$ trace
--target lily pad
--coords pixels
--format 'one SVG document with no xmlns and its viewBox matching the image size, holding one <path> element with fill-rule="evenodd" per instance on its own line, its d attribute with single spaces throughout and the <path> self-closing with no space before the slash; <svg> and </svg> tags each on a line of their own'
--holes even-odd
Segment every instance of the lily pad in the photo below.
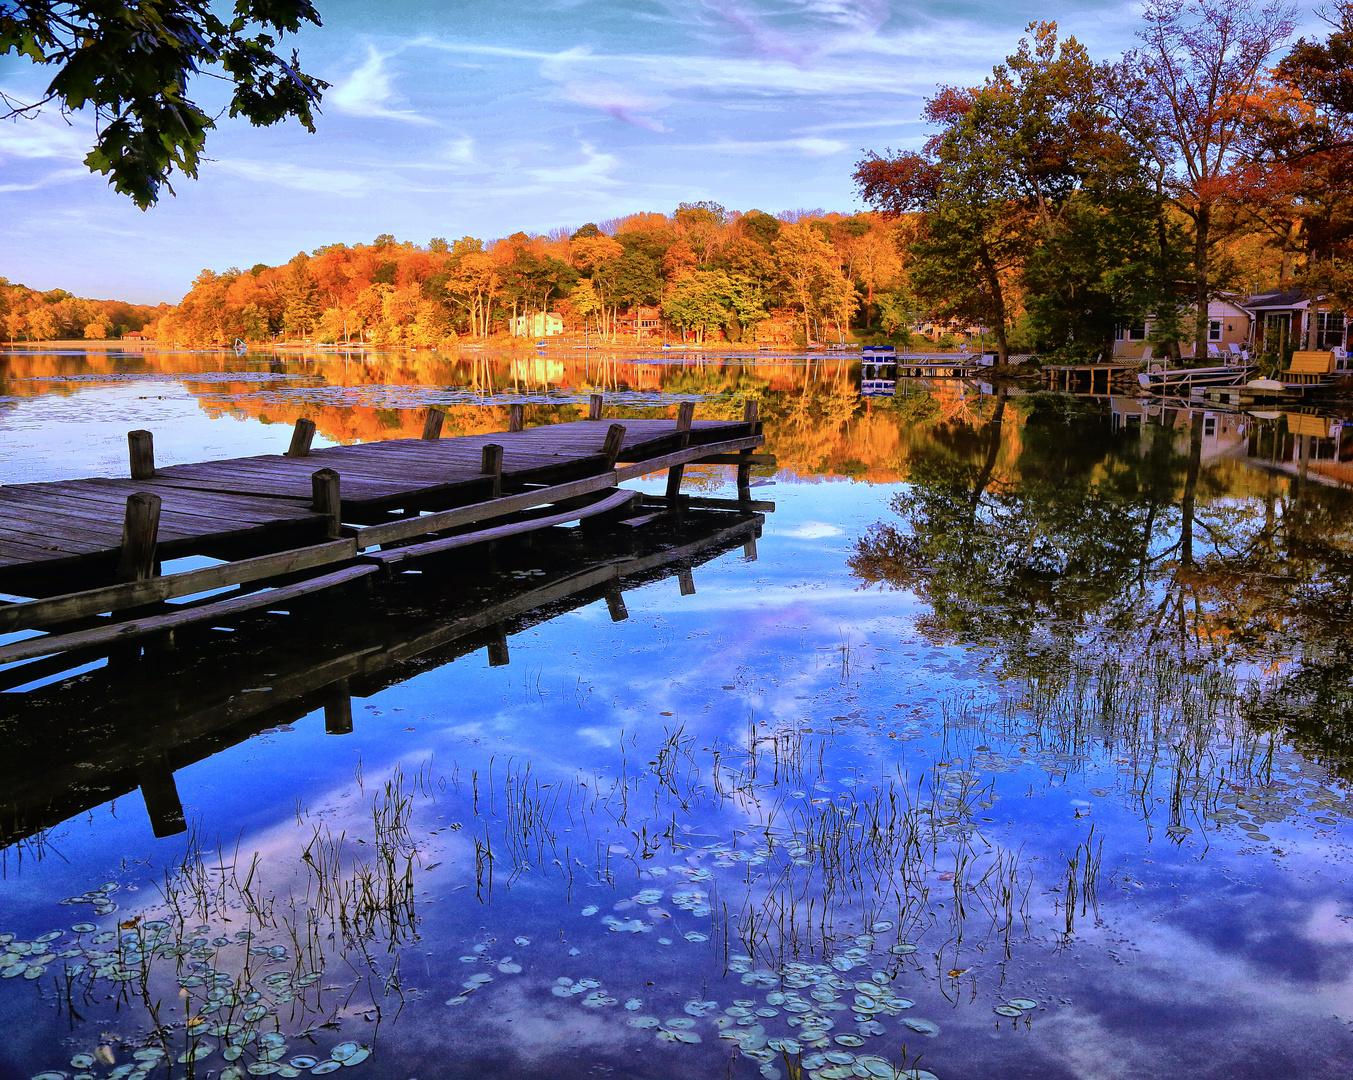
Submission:
<svg viewBox="0 0 1353 1080">
<path fill-rule="evenodd" d="M 1024 1011 L 1032 1010 L 1038 1007 L 1038 1002 L 1032 999 L 1017 998 L 1010 999 L 1005 1003 L 1015 1008 Z"/>
<path fill-rule="evenodd" d="M 1022 1016 L 1023 1012 L 1020 1008 L 1010 1005 L 1003 1004 L 995 1006 L 993 1011 L 997 1014 L 1006 1017 L 1011 1017 L 1016 1018 Z"/>
</svg>

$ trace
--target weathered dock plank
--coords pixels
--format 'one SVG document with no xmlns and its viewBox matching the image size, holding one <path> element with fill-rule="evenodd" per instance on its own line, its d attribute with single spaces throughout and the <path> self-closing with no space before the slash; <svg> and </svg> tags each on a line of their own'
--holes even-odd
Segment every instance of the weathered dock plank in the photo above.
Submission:
<svg viewBox="0 0 1353 1080">
<path fill-rule="evenodd" d="M 76 589 L 51 576 L 72 568 L 112 567 L 119 556 L 128 497 L 145 492 L 162 500 L 157 539 L 159 558 L 224 551 L 234 544 L 276 554 L 283 538 L 292 545 L 321 543 L 336 531 L 339 520 L 385 528 L 392 511 L 406 515 L 396 531 L 360 543 L 364 546 L 435 531 L 409 515 L 446 512 L 478 503 L 482 510 L 445 521 L 462 524 L 573 496 L 566 494 L 531 496 L 533 485 L 564 489 L 580 481 L 588 491 L 598 491 L 624 480 L 721 452 L 725 454 L 762 445 L 754 425 L 743 422 L 626 418 L 621 426 L 609 423 L 596 419 L 451 438 L 402 439 L 308 450 L 304 455 L 270 454 L 154 468 L 149 434 L 130 440 L 137 479 L 93 478 L 0 487 L 0 588 L 38 598 Z M 312 478 L 321 470 L 331 470 L 339 476 L 341 515 L 319 508 Z M 485 447 L 501 447 L 501 470 L 485 471 Z M 524 495 L 519 506 L 495 498 L 500 489 Z M 500 503 L 494 511 L 483 509 L 491 500 Z M 32 591 L 24 591 L 25 576 L 31 577 Z"/>
</svg>

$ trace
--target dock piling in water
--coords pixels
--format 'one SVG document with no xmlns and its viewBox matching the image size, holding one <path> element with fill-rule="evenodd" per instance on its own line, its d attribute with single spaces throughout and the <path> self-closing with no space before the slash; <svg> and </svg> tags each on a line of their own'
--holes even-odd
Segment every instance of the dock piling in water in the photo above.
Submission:
<svg viewBox="0 0 1353 1080">
<path fill-rule="evenodd" d="M 443 411 L 435 408 L 429 408 L 427 413 L 421 438 L 426 441 L 437 441 L 440 437 L 445 415 Z"/>
<path fill-rule="evenodd" d="M 138 491 L 127 498 L 117 578 L 122 581 L 142 581 L 154 576 L 162 500 L 157 494 Z"/>
<path fill-rule="evenodd" d="M 291 442 L 285 456 L 292 458 L 301 458 L 309 455 L 316 428 L 314 421 L 307 418 L 300 418 L 295 423 Z"/>
<path fill-rule="evenodd" d="M 155 473 L 153 442 L 152 432 L 145 430 L 135 430 L 128 432 L 130 476 L 134 480 L 143 480 L 152 478 Z"/>
<path fill-rule="evenodd" d="M 589 412 L 588 419 L 594 421 L 599 421 L 602 419 L 603 395 L 598 393 L 590 394 L 589 405 Z"/>
<path fill-rule="evenodd" d="M 341 503 L 339 474 L 334 470 L 326 468 L 319 470 L 312 474 L 312 498 L 314 510 L 330 519 L 327 529 L 327 535 L 334 540 L 341 536 Z"/>
<path fill-rule="evenodd" d="M 485 474 L 491 476 L 493 481 L 492 498 L 502 497 L 503 447 L 498 444 L 487 444 L 482 447 L 481 464 L 481 471 Z"/>
<path fill-rule="evenodd" d="M 676 429 L 679 433 L 678 446 L 683 449 L 689 445 L 691 424 L 692 426 L 695 403 L 690 401 L 679 404 Z M 670 506 L 675 510 L 685 467 L 677 464 L 668 470 L 666 494 Z"/>
<path fill-rule="evenodd" d="M 512 403 L 509 408 L 509 432 L 519 432 L 523 430 L 524 426 L 524 406 L 520 403 Z"/>
<path fill-rule="evenodd" d="M 602 453 L 605 459 L 605 467 L 608 471 L 614 469 L 622 448 L 627 428 L 619 424 L 612 424 L 608 429 L 602 449 Z"/>
</svg>

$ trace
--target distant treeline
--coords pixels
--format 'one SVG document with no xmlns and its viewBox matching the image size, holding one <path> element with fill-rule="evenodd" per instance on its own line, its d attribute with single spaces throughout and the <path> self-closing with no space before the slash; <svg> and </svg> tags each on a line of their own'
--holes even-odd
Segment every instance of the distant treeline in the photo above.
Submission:
<svg viewBox="0 0 1353 1080">
<path fill-rule="evenodd" d="M 759 329 L 787 338 L 844 337 L 852 322 L 894 333 L 913 318 L 899 247 L 906 224 L 871 212 L 848 216 L 814 210 L 770 215 L 761 211 L 731 212 L 713 202 L 682 204 L 673 214 L 641 213 L 546 235 L 519 233 L 489 243 L 469 237 L 420 245 L 382 236 L 369 244 L 327 246 L 276 267 L 257 265 L 247 271 L 203 272 L 178 307 L 158 322 L 159 337 L 192 345 L 264 340 L 281 337 L 329 342 L 365 340 L 377 345 L 429 347 L 511 331 L 519 318 L 557 312 L 568 327 L 616 338 L 624 314 L 629 327 L 638 309 L 653 327 L 661 321 L 699 339 L 718 333 L 733 341 L 753 340 Z M 525 334 L 539 334 L 529 319 L 518 325 Z"/>
<path fill-rule="evenodd" d="M 126 333 L 140 331 L 167 311 L 167 304 L 156 307 L 119 301 L 82 298 L 60 289 L 42 292 L 0 278 L 0 334 L 8 341 L 23 341 L 117 338 Z"/>
</svg>

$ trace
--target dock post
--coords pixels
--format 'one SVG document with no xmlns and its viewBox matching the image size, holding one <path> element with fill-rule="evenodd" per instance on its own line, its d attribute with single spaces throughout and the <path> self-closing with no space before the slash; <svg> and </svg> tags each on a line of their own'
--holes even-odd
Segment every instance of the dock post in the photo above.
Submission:
<svg viewBox="0 0 1353 1080">
<path fill-rule="evenodd" d="M 341 503 L 339 474 L 334 470 L 326 468 L 312 473 L 312 491 L 313 509 L 321 514 L 327 515 L 330 519 L 327 531 L 329 537 L 336 539 L 341 536 Z"/>
<path fill-rule="evenodd" d="M 481 466 L 481 472 L 493 477 L 492 498 L 502 497 L 503 446 L 496 444 L 487 444 L 482 447 Z"/>
<path fill-rule="evenodd" d="M 748 459 L 747 463 L 737 465 L 737 488 L 739 500 L 745 502 L 750 501 L 751 457 L 754 451 L 750 448 L 741 452 L 741 456 Z M 753 436 L 756 432 L 758 412 L 758 403 L 754 400 L 750 400 L 745 403 L 744 410 L 744 422 L 747 426 L 748 434 Z"/>
<path fill-rule="evenodd" d="M 588 419 L 594 421 L 600 421 L 602 417 L 603 395 L 595 393 L 590 395 Z"/>
<path fill-rule="evenodd" d="M 348 679 L 340 679 L 326 688 L 323 710 L 326 734 L 333 735 L 351 734 L 353 730 L 352 705 Z"/>
<path fill-rule="evenodd" d="M 427 441 L 434 441 L 439 440 L 444 420 L 444 412 L 434 408 L 429 408 L 427 413 L 421 438 Z"/>
<path fill-rule="evenodd" d="M 611 621 L 618 622 L 627 620 L 628 614 L 622 593 L 618 588 L 606 593 L 605 597 Z"/>
<path fill-rule="evenodd" d="M 140 581 L 154 577 L 158 532 L 161 510 L 161 498 L 154 493 L 137 492 L 127 498 L 122 541 L 117 576 L 120 581 Z"/>
<path fill-rule="evenodd" d="M 679 589 L 682 596 L 694 595 L 696 590 L 692 572 L 690 569 L 681 569 L 678 573 Z"/>
<path fill-rule="evenodd" d="M 524 406 L 520 403 L 512 403 L 509 408 L 509 432 L 521 432 L 524 428 Z"/>
<path fill-rule="evenodd" d="M 756 561 L 758 557 L 756 538 L 749 538 L 743 546 L 743 554 L 746 561 Z"/>
<path fill-rule="evenodd" d="M 137 480 L 151 479 L 154 475 L 155 470 L 152 432 L 145 430 L 135 430 L 128 432 L 130 467 L 130 479 Z"/>
<path fill-rule="evenodd" d="M 160 755 L 156 758 L 142 763 L 137 772 L 138 781 L 155 838 L 162 838 L 186 831 L 186 822 L 180 798 L 177 791 L 173 772 L 164 756 Z"/>
<path fill-rule="evenodd" d="M 619 424 L 612 424 L 608 429 L 602 450 L 606 462 L 605 467 L 607 471 L 614 469 L 621 451 L 627 428 Z"/>
<path fill-rule="evenodd" d="M 689 445 L 695 402 L 683 402 L 679 405 L 676 429 L 679 434 L 678 447 L 684 449 Z M 678 495 L 684 472 L 684 466 L 676 465 L 668 469 L 666 496 L 669 509 L 677 509 Z"/>
<path fill-rule="evenodd" d="M 293 458 L 305 457 L 309 455 L 313 438 L 316 428 L 314 421 L 306 418 L 300 418 L 295 423 L 291 442 L 285 456 Z"/>
</svg>

